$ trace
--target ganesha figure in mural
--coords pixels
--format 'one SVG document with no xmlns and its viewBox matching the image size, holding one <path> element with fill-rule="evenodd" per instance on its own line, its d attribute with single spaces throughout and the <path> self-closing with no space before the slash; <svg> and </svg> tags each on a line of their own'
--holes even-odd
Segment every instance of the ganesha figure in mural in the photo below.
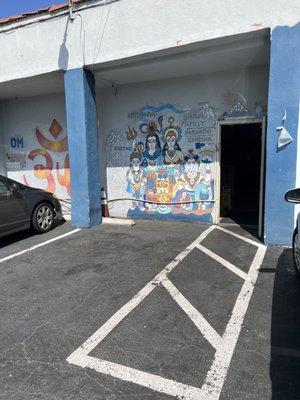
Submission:
<svg viewBox="0 0 300 400">
<path fill-rule="evenodd" d="M 177 207 L 181 208 L 187 211 L 201 210 L 205 209 L 205 203 L 210 200 L 211 194 L 211 188 L 210 184 L 211 180 L 211 172 L 209 164 L 201 163 L 198 155 L 194 154 L 192 148 L 184 158 L 184 169 L 174 189 L 176 196 Z"/>
<path fill-rule="evenodd" d="M 132 199 L 137 199 L 132 201 L 131 210 L 135 210 L 138 208 L 142 211 L 146 211 L 143 203 L 145 188 L 146 183 L 144 170 L 142 166 L 143 144 L 138 142 L 135 146 L 130 156 L 130 167 L 126 175 L 127 183 L 127 191 Z"/>
</svg>

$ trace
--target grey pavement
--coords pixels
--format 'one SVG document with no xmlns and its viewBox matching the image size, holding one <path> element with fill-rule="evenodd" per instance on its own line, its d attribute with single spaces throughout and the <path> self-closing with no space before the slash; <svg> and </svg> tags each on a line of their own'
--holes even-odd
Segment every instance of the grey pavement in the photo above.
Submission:
<svg viewBox="0 0 300 400">
<path fill-rule="evenodd" d="M 86 368 L 68 364 L 66 358 L 84 342 L 206 229 L 207 225 L 168 222 L 138 221 L 135 227 L 101 225 L 89 230 L 83 230 L 7 261 L 0 263 L 0 399 L 113 400 L 166 400 L 175 398 Z M 293 268 L 291 250 L 277 247 L 269 247 L 260 271 L 220 398 L 233 400 L 252 399 L 293 400 L 300 399 L 300 281 Z M 188 317 L 160 285 L 141 303 L 100 343 L 91 351 L 91 356 L 200 388 L 214 358 L 214 349 L 200 333 Z M 223 334 L 242 284 L 241 279 L 208 256 L 195 249 L 169 274 L 169 279 L 214 328 L 219 335 Z M 201 244 L 247 273 L 255 253 L 255 247 L 215 229 Z M 74 229 L 68 224 L 63 224 L 47 234 L 39 236 L 23 233 L 0 240 L 0 259 Z M 233 231 L 254 240 L 252 233 L 232 226 Z"/>
</svg>

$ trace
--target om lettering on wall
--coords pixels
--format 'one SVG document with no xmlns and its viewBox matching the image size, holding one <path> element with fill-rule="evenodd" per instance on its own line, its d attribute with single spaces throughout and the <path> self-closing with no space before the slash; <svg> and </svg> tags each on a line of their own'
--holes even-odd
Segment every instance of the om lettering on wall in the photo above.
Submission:
<svg viewBox="0 0 300 400">
<path fill-rule="evenodd" d="M 143 217 L 170 218 L 175 219 L 211 221 L 214 202 L 214 141 L 216 117 L 213 109 L 207 104 L 202 105 L 198 110 L 180 110 L 171 104 L 167 103 L 158 107 L 152 106 L 144 106 L 141 112 L 129 114 L 137 117 L 142 122 L 134 126 L 129 125 L 125 133 L 128 142 L 132 143 L 132 148 L 129 158 L 129 168 L 126 174 L 126 190 L 131 201 L 127 216 L 136 217 Z"/>
<path fill-rule="evenodd" d="M 35 135 L 37 143 L 37 147 L 32 150 L 27 154 L 27 158 L 32 161 L 33 167 L 33 176 L 28 174 L 23 174 L 23 179 L 26 185 L 30 186 L 41 187 L 47 191 L 54 193 L 62 197 L 71 197 L 70 180 L 70 170 L 68 148 L 67 134 L 55 118 L 53 120 L 48 130 L 50 138 L 46 137 L 40 130 L 36 128 Z"/>
</svg>

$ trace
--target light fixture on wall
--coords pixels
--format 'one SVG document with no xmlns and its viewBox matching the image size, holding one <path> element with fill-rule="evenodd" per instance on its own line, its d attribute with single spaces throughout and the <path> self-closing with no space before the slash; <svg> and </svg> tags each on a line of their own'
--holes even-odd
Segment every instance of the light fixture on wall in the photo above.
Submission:
<svg viewBox="0 0 300 400">
<path fill-rule="evenodd" d="M 286 130 L 285 125 L 286 118 L 287 114 L 285 109 L 281 125 L 276 128 L 276 129 L 279 134 L 277 146 L 278 151 L 279 150 L 281 150 L 294 140 L 293 139 L 289 132 Z"/>
</svg>

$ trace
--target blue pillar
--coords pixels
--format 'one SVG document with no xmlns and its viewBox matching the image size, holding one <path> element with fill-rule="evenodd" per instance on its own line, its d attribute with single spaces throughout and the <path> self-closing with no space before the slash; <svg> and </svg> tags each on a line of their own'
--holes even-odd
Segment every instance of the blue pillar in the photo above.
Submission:
<svg viewBox="0 0 300 400">
<path fill-rule="evenodd" d="M 91 227 L 101 222 L 100 183 L 98 148 L 98 137 L 95 92 L 95 84 L 93 74 L 89 71 L 82 68 L 66 70 L 64 76 L 67 120 L 68 136 L 68 142 L 70 161 L 71 184 L 72 200 L 72 224 L 78 227 Z"/>
<path fill-rule="evenodd" d="M 266 244 L 274 244 L 291 245 L 292 232 L 294 227 L 294 206 L 284 202 L 284 193 L 295 186 L 296 175 L 297 145 L 297 134 L 299 114 L 300 84 L 300 23 L 293 27 L 284 26 L 275 28 L 272 32 L 271 37 L 270 72 L 269 78 L 268 123 L 266 147 L 266 181 L 265 204 L 265 224 L 264 235 Z M 283 114 L 286 109 L 286 116 L 285 128 L 295 140 L 281 150 L 277 150 L 278 133 L 275 128 L 281 125 Z"/>
</svg>

